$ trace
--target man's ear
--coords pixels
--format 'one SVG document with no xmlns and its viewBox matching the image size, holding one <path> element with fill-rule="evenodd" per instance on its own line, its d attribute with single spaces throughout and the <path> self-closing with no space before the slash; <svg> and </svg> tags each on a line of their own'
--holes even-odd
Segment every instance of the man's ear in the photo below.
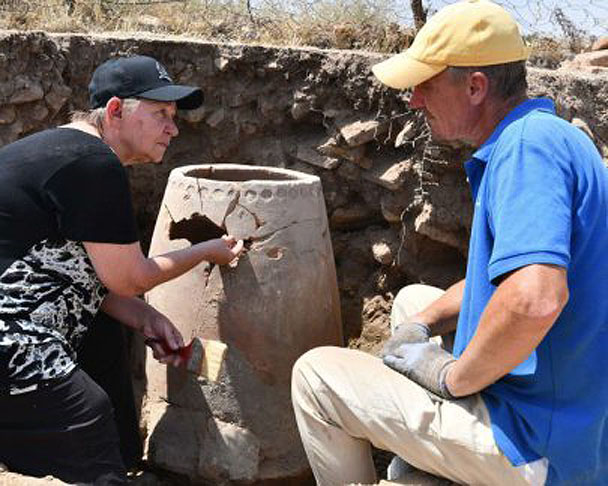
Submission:
<svg viewBox="0 0 608 486">
<path fill-rule="evenodd" d="M 116 97 L 112 97 L 106 104 L 106 117 L 109 122 L 117 121 L 121 119 L 123 114 L 123 102 L 120 98 Z"/>
<path fill-rule="evenodd" d="M 471 73 L 468 80 L 467 93 L 468 94 L 472 104 L 476 105 L 480 105 L 487 98 L 489 93 L 490 83 L 488 77 L 482 72 L 477 71 L 472 73 Z"/>
</svg>

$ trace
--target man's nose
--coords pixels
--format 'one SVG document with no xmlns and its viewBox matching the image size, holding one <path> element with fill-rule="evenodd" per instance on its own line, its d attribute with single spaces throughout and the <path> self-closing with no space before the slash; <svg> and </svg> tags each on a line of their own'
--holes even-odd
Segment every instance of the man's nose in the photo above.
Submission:
<svg viewBox="0 0 608 486">
<path fill-rule="evenodd" d="M 168 122 L 166 130 L 171 136 L 172 137 L 174 137 L 178 135 L 179 131 L 176 124 L 174 120 L 173 119 Z"/>
<path fill-rule="evenodd" d="M 409 107 L 412 109 L 420 109 L 424 107 L 424 97 L 419 88 L 418 87 L 414 87 L 409 102 Z"/>
</svg>

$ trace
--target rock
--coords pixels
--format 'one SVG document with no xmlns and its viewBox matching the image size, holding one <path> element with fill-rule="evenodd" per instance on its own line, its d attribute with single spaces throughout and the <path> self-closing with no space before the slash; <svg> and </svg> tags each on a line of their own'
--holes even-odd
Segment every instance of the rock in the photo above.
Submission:
<svg viewBox="0 0 608 486">
<path fill-rule="evenodd" d="M 65 485 L 69 484 L 51 476 L 48 476 L 41 478 L 32 477 L 10 472 L 5 469 L 0 472 L 0 486 L 56 486 Z"/>
<path fill-rule="evenodd" d="M 179 115 L 180 118 L 185 120 L 190 123 L 197 123 L 203 120 L 207 113 L 207 109 L 204 104 L 199 107 L 195 109 L 191 110 L 180 110 Z"/>
<path fill-rule="evenodd" d="M 7 103 L 14 91 L 14 82 L 8 81 L 4 81 L 0 82 L 0 103 Z"/>
<path fill-rule="evenodd" d="M 147 458 L 155 466 L 181 474 L 190 474 L 197 470 L 199 461 L 199 445 L 203 439 L 201 436 L 206 429 L 207 416 L 202 412 L 195 411 L 169 404 L 164 400 L 147 400 L 144 416 L 148 430 L 147 449 Z"/>
<path fill-rule="evenodd" d="M 416 137 L 417 133 L 416 128 L 414 121 L 408 121 L 396 137 L 394 146 L 397 148 Z"/>
<path fill-rule="evenodd" d="M 363 172 L 363 177 L 367 180 L 391 190 L 398 190 L 402 185 L 408 173 L 412 171 L 412 160 L 404 160 L 396 163 L 390 161 L 386 161 L 382 163 L 378 163 L 369 171 Z"/>
<path fill-rule="evenodd" d="M 5 125 L 0 125 L 0 146 L 6 144 L 11 143 L 18 139 L 24 130 L 24 125 L 23 121 L 18 117 L 13 123 Z"/>
<path fill-rule="evenodd" d="M 16 113 L 14 107 L 10 105 L 0 106 L 0 125 L 6 125 L 12 123 L 16 117 Z"/>
<path fill-rule="evenodd" d="M 37 121 L 41 121 L 45 119 L 48 115 L 49 111 L 46 105 L 42 102 L 32 104 L 28 111 L 31 118 Z"/>
<path fill-rule="evenodd" d="M 225 111 L 223 108 L 219 108 L 212 113 L 210 115 L 206 120 L 206 123 L 210 126 L 214 128 L 215 128 L 223 122 L 225 118 Z"/>
<path fill-rule="evenodd" d="M 355 204 L 350 206 L 338 208 L 331 213 L 330 222 L 330 228 L 335 229 L 350 230 L 366 226 L 374 217 L 373 212 L 367 206 L 359 204 Z"/>
<path fill-rule="evenodd" d="M 219 57 L 214 60 L 215 67 L 216 66 L 219 71 L 225 71 L 228 67 L 230 63 L 230 59 L 229 59 L 225 57 Z"/>
<path fill-rule="evenodd" d="M 365 145 L 353 147 L 341 147 L 338 142 L 333 136 L 328 141 L 318 146 L 317 150 L 321 153 L 330 157 L 345 159 L 367 169 L 371 168 L 373 161 L 370 159 L 365 157 L 366 149 Z"/>
<path fill-rule="evenodd" d="M 390 191 L 392 192 L 387 192 L 382 195 L 380 201 L 380 206 L 382 214 L 385 220 L 390 223 L 401 223 L 401 216 L 405 208 L 410 204 L 412 195 L 409 191 Z"/>
<path fill-rule="evenodd" d="M 388 126 L 386 123 L 382 123 L 376 120 L 370 120 L 368 121 L 358 121 L 341 127 L 340 130 L 341 135 L 349 146 L 353 147 L 361 145 L 371 141 L 383 134 L 387 132 Z"/>
<path fill-rule="evenodd" d="M 608 36 L 603 36 L 599 38 L 592 44 L 591 49 L 591 51 L 597 51 L 604 50 L 608 49 Z"/>
<path fill-rule="evenodd" d="M 336 169 L 340 165 L 340 161 L 335 158 L 329 157 L 319 154 L 316 150 L 306 146 L 299 145 L 296 150 L 295 158 L 301 161 L 326 169 L 331 170 Z"/>
<path fill-rule="evenodd" d="M 570 123 L 583 131 L 589 136 L 592 141 L 596 141 L 593 133 L 586 122 L 584 120 L 574 117 Z"/>
<path fill-rule="evenodd" d="M 45 97 L 46 102 L 53 112 L 59 111 L 72 94 L 72 90 L 67 86 L 60 84 L 53 84 L 50 90 Z"/>
<path fill-rule="evenodd" d="M 391 249 L 387 243 L 380 241 L 382 242 L 377 242 L 372 245 L 372 252 L 375 260 L 379 263 L 383 265 L 389 265 L 393 262 L 393 257 Z"/>
<path fill-rule="evenodd" d="M 200 447 L 199 473 L 201 477 L 221 478 L 226 477 L 236 481 L 252 481 L 258 474 L 258 466 L 260 450 L 260 443 L 256 436 L 248 430 L 235 425 L 211 418 L 209 420 L 208 431 L 205 442 Z"/>
<path fill-rule="evenodd" d="M 602 50 L 582 53 L 577 55 L 570 61 L 565 61 L 562 65 L 560 69 L 572 69 L 570 70 L 583 69 L 596 73 L 603 72 L 608 68 L 608 52 L 607 48 Z"/>
<path fill-rule="evenodd" d="M 311 105 L 307 102 L 293 102 L 292 106 L 290 111 L 293 119 L 297 121 L 303 119 L 311 110 Z"/>
<path fill-rule="evenodd" d="M 15 78 L 14 91 L 10 99 L 10 103 L 19 104 L 43 99 L 44 95 L 44 90 L 40 84 L 24 76 L 19 75 Z"/>
<path fill-rule="evenodd" d="M 463 243 L 459 237 L 459 236 L 441 226 L 436 220 L 441 218 L 434 217 L 434 212 L 442 211 L 429 203 L 424 203 L 424 204 L 420 213 L 416 218 L 414 224 L 415 231 L 435 241 L 440 242 L 453 247 L 461 249 L 463 248 Z"/>
</svg>

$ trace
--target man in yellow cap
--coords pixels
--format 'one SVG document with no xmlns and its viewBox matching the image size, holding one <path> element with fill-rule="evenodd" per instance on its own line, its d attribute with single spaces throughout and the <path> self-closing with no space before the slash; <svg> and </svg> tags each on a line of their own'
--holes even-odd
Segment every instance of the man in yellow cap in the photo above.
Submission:
<svg viewBox="0 0 608 486">
<path fill-rule="evenodd" d="M 463 484 L 502 485 L 547 484 L 608 485 L 608 387 L 604 376 L 608 365 L 608 255 L 608 174 L 597 150 L 583 132 L 557 117 L 549 99 L 528 99 L 525 63 L 528 54 L 514 19 L 501 7 L 485 0 L 468 0 L 447 6 L 429 20 L 408 50 L 372 67 L 380 82 L 397 89 L 413 88 L 410 107 L 424 112 L 434 140 L 477 148 L 465 167 L 475 203 L 466 277 L 445 291 L 422 285 L 407 286 L 396 296 L 391 317 L 392 338 L 386 343 L 381 359 L 353 350 L 328 347 L 310 350 L 293 366 L 292 395 L 298 427 L 317 482 L 329 486 L 377 481 L 369 445 L 391 451 L 415 467 Z M 450 352 L 430 338 L 457 331 Z"/>
</svg>

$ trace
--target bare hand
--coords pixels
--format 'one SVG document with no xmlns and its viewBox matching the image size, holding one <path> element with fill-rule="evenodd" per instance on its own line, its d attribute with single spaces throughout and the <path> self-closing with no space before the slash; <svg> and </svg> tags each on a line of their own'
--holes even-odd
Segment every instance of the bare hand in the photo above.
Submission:
<svg viewBox="0 0 608 486">
<path fill-rule="evenodd" d="M 162 363 L 178 366 L 182 363 L 182 359 L 177 351 L 184 346 L 183 338 L 180 332 L 171 322 L 167 317 L 151 307 L 150 315 L 146 317 L 144 326 L 142 328 L 142 333 L 146 339 L 146 343 L 151 347 L 155 359 Z"/>
<path fill-rule="evenodd" d="M 243 253 L 244 245 L 243 240 L 238 240 L 233 236 L 229 235 L 225 235 L 220 238 L 206 241 L 203 244 L 207 245 L 207 249 L 208 253 L 205 259 L 210 262 L 221 265 L 228 264 L 238 257 Z"/>
</svg>

